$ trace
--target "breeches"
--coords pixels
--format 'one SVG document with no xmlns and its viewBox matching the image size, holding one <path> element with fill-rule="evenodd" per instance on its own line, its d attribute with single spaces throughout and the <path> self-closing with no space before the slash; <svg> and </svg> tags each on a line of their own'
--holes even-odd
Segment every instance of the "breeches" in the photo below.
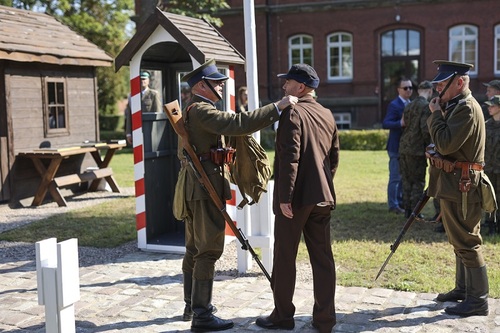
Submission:
<svg viewBox="0 0 500 333">
<path fill-rule="evenodd" d="M 199 280 L 208 280 L 214 278 L 215 263 L 223 253 L 224 243 L 225 220 L 217 207 L 211 201 L 205 200 L 187 201 L 189 216 L 185 221 L 185 234 L 186 252 L 183 259 L 182 270 L 188 274 L 192 271 L 192 278 Z"/>
<path fill-rule="evenodd" d="M 482 238 L 480 232 L 480 225 L 482 214 L 481 203 L 468 204 L 467 209 L 467 214 L 466 219 L 463 218 L 461 203 L 458 203 L 445 200 L 440 200 L 440 204 L 442 215 L 443 223 L 449 242 L 453 245 L 455 254 L 462 259 L 464 266 L 472 268 L 483 267 L 485 263 L 482 252 Z"/>
</svg>

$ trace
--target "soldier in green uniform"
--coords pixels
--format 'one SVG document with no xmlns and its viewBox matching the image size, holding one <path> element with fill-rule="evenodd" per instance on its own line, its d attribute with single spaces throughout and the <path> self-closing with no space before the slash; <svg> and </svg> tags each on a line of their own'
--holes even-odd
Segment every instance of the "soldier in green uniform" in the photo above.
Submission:
<svg viewBox="0 0 500 333">
<path fill-rule="evenodd" d="M 426 121 L 430 114 L 428 105 L 433 92 L 433 85 L 428 81 L 423 81 L 418 86 L 418 97 L 404 107 L 403 118 L 405 126 L 401 135 L 399 149 L 400 158 L 399 160 L 402 179 L 402 185 L 403 203 L 405 211 L 405 217 L 410 217 L 412 210 L 417 204 L 421 197 L 424 191 L 427 166 L 427 161 L 425 155 L 425 149 L 430 143 L 430 137 Z"/>
<path fill-rule="evenodd" d="M 497 204 L 499 207 L 500 195 L 500 95 L 496 95 L 484 103 L 488 106 L 488 113 L 491 118 L 487 120 L 485 125 L 486 129 L 485 165 L 485 172 L 492 183 L 496 194 Z M 487 219 L 490 234 L 495 232 L 497 222 L 499 217 L 499 214 L 497 210 L 496 214 L 491 214 Z"/>
<path fill-rule="evenodd" d="M 445 308 L 445 313 L 461 316 L 488 315 L 488 297 L 489 287 L 485 262 L 482 251 L 482 239 L 480 233 L 480 223 L 482 215 L 481 195 L 479 185 L 483 172 L 485 144 L 485 123 L 481 107 L 472 95 L 469 86 L 470 79 L 468 74 L 473 65 L 461 63 L 437 60 L 433 62 L 438 65 L 438 75 L 431 81 L 437 84 L 436 89 L 439 95 L 430 101 L 429 108 L 432 113 L 427 122 L 432 141 L 435 145 L 435 150 L 427 152 L 430 159 L 430 178 L 428 194 L 440 200 L 443 224 L 450 243 L 454 249 L 456 260 L 455 288 L 449 292 L 437 295 L 437 301 L 463 302 Z"/>
<path fill-rule="evenodd" d="M 192 97 L 183 111 L 183 117 L 190 142 L 214 188 L 223 202 L 231 197 L 226 165 L 218 161 L 230 158 L 231 150 L 226 147 L 224 135 L 232 136 L 247 135 L 270 125 L 279 120 L 279 112 L 288 106 L 296 104 L 297 98 L 293 96 L 286 96 L 278 102 L 269 104 L 251 112 L 234 113 L 219 111 L 214 104 L 220 100 L 225 82 L 228 78 L 219 72 L 213 58 L 181 78 L 191 86 Z M 213 314 L 216 310 L 211 304 L 215 263 L 223 253 L 224 243 L 225 220 L 218 208 L 200 185 L 192 169 L 188 167 L 184 193 L 189 216 L 185 220 L 185 235 L 186 251 L 182 265 L 184 284 L 184 297 L 186 304 L 182 320 L 192 320 L 191 330 L 197 332 L 226 330 L 233 327 L 233 322 L 219 318 Z M 179 158 L 183 167 L 186 167 L 185 158 L 179 148 Z M 182 147 L 181 141 L 178 147 Z"/>
</svg>

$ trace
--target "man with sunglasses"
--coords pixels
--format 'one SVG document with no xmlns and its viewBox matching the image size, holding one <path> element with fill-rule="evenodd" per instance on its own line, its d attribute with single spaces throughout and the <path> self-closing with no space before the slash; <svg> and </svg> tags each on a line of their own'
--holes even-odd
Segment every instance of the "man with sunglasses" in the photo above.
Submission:
<svg viewBox="0 0 500 333">
<path fill-rule="evenodd" d="M 183 111 L 183 119 L 190 142 L 221 201 L 231 200 L 228 171 L 224 163 L 225 155 L 219 156 L 228 151 L 224 136 L 240 136 L 247 135 L 271 125 L 279 119 L 279 112 L 287 107 L 296 103 L 299 98 L 292 96 L 285 96 L 281 100 L 250 112 L 237 113 L 221 111 L 216 108 L 215 103 L 222 99 L 224 85 L 228 77 L 219 72 L 213 58 L 187 74 L 182 78 L 191 88 L 192 97 Z M 225 220 L 219 209 L 199 183 L 193 170 L 188 167 L 184 191 L 188 215 L 185 221 L 185 241 L 186 251 L 182 263 L 185 309 L 182 317 L 184 321 L 192 320 L 191 331 L 195 332 L 218 331 L 229 329 L 234 325 L 232 321 L 222 319 L 214 315 L 215 307 L 211 305 L 215 263 L 223 253 L 225 233 Z M 179 142 L 178 156 L 182 167 L 187 167 L 186 160 L 182 152 L 182 142 Z"/>
<path fill-rule="evenodd" d="M 456 305 L 446 307 L 445 312 L 451 315 L 465 316 L 480 315 L 488 315 L 488 297 L 489 287 L 485 261 L 482 251 L 482 238 L 480 232 L 480 223 L 482 216 L 481 178 L 485 178 L 483 170 L 486 135 L 484 116 L 480 105 L 472 95 L 469 85 L 469 71 L 474 65 L 448 61 L 438 60 L 433 62 L 438 65 L 438 73 L 432 81 L 435 85 L 439 96 L 432 99 L 429 104 L 431 114 L 427 121 L 432 142 L 436 145 L 433 150 L 428 150 L 426 154 L 430 162 L 428 195 L 439 199 L 443 223 L 449 242 L 454 248 L 456 262 L 455 289 L 438 295 L 437 300 L 443 302 L 460 302 Z"/>
<path fill-rule="evenodd" d="M 386 147 L 389 157 L 389 179 L 387 191 L 388 195 L 388 201 L 389 211 L 398 214 L 403 214 L 406 212 L 402 208 L 403 204 L 402 199 L 402 184 L 399 166 L 399 148 L 400 140 L 404 126 L 403 113 L 405 106 L 410 102 L 410 98 L 413 92 L 413 88 L 411 80 L 404 78 L 399 78 L 396 83 L 398 95 L 388 106 L 386 115 L 383 121 L 382 125 L 384 129 L 389 129 L 389 135 Z"/>
</svg>

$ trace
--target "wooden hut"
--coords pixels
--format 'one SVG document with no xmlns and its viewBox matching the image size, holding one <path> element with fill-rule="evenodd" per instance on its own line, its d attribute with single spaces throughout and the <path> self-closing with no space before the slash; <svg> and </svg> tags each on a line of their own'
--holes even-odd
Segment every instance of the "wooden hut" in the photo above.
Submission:
<svg viewBox="0 0 500 333">
<path fill-rule="evenodd" d="M 87 140 L 94 141 L 99 140 L 96 68 L 100 66 L 111 66 L 114 60 L 102 50 L 52 17 L 46 14 L 0 6 L 0 202 L 12 201 L 15 192 L 17 198 L 33 195 L 33 189 L 39 177 L 30 159 L 15 159 L 20 151 L 39 148 L 41 145 L 62 146 Z"/>
</svg>

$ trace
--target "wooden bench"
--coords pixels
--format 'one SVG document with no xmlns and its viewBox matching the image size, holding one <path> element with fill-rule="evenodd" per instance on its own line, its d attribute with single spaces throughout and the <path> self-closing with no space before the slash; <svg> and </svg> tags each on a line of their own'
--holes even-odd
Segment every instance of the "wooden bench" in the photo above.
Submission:
<svg viewBox="0 0 500 333">
<path fill-rule="evenodd" d="M 62 187 L 70 185 L 93 181 L 94 180 L 105 178 L 113 175 L 112 169 L 108 167 L 108 168 L 99 169 L 93 170 L 88 170 L 80 174 L 73 174 L 59 177 L 55 177 L 53 181 L 54 181 L 57 187 Z"/>
<path fill-rule="evenodd" d="M 48 191 L 54 200 L 61 206 L 67 206 L 67 203 L 60 191 L 60 187 L 87 182 L 91 182 L 88 191 L 96 191 L 100 181 L 95 181 L 103 179 L 109 184 L 113 192 L 121 192 L 113 176 L 113 172 L 109 165 L 114 154 L 118 150 L 122 149 L 127 144 L 116 143 L 111 144 L 100 144 L 93 146 L 86 145 L 83 147 L 78 146 L 66 148 L 59 148 L 41 149 L 25 152 L 20 152 L 18 156 L 23 156 L 31 159 L 36 169 L 41 176 L 41 180 L 31 206 L 37 206 L 41 205 Z M 56 174 L 63 160 L 76 155 L 84 155 L 88 153 L 91 154 L 97 166 L 95 170 L 87 170 L 81 173 L 75 173 L 56 177 Z M 42 162 L 42 160 L 49 160 L 48 166 Z M 105 152 L 104 158 L 101 157 L 101 151 Z"/>
</svg>

